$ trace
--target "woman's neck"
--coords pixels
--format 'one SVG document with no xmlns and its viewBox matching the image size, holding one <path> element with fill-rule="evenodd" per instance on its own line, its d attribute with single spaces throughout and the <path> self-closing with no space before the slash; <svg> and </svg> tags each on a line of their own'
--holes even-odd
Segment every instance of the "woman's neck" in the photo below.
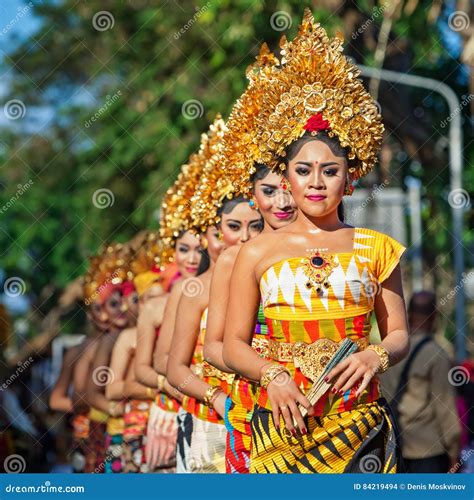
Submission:
<svg viewBox="0 0 474 500">
<path fill-rule="evenodd" d="M 333 232 L 348 225 L 341 221 L 336 210 L 322 217 L 313 217 L 309 216 L 298 209 L 298 215 L 295 224 L 301 231 L 308 232 Z"/>
</svg>

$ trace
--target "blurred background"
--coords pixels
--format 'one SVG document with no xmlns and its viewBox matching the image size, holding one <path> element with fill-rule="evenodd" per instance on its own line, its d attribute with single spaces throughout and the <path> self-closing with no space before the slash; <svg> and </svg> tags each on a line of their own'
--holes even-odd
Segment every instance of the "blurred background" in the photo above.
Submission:
<svg viewBox="0 0 474 500">
<path fill-rule="evenodd" d="M 361 181 L 352 198 L 345 201 L 350 222 L 388 233 L 408 246 L 404 267 L 404 285 L 407 297 L 423 288 L 437 293 L 436 337 L 457 367 L 473 357 L 474 267 L 474 152 L 472 111 L 474 107 L 474 43 L 473 4 L 470 0 L 314 1 L 211 0 L 207 1 L 111 0 L 5 0 L 0 5 L 0 341 L 1 392 L 16 396 L 10 403 L 18 433 L 27 449 L 32 435 L 37 445 L 30 453 L 61 455 L 47 444 L 58 416 L 48 413 L 46 402 L 65 348 L 87 331 L 78 278 L 85 270 L 87 257 L 108 241 L 126 241 L 143 229 L 157 228 L 160 199 L 189 155 L 199 147 L 200 135 L 219 111 L 225 118 L 246 84 L 244 70 L 253 61 L 263 40 L 276 52 L 281 35 L 294 36 L 306 6 L 331 34 L 344 33 L 347 54 L 360 65 L 365 82 L 378 103 L 386 128 L 380 162 L 375 171 Z M 33 470 L 51 467 L 51 462 L 32 459 L 27 462 Z M 467 368 L 463 385 L 472 383 Z"/>
</svg>

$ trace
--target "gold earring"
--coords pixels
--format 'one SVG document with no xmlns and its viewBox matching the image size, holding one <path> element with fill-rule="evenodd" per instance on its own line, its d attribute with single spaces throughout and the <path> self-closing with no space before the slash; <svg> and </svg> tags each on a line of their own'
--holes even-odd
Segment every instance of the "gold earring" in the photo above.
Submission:
<svg viewBox="0 0 474 500">
<path fill-rule="evenodd" d="M 249 206 L 253 209 L 258 209 L 257 201 L 254 195 L 252 195 L 251 199 L 249 201 Z"/>
<path fill-rule="evenodd" d="M 348 181 L 345 186 L 344 193 L 344 195 L 351 196 L 353 193 L 354 189 L 355 189 L 353 185 Z"/>
<path fill-rule="evenodd" d="M 201 245 L 204 250 L 206 250 L 208 247 L 208 242 L 207 238 L 203 237 L 201 241 Z"/>
<path fill-rule="evenodd" d="M 221 232 L 222 231 L 218 231 L 216 236 L 219 241 L 222 241 L 223 240 L 223 236 Z"/>
</svg>

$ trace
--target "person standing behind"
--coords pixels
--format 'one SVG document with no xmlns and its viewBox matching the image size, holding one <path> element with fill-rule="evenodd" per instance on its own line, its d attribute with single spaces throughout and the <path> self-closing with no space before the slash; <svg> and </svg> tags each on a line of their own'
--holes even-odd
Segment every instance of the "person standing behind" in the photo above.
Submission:
<svg viewBox="0 0 474 500">
<path fill-rule="evenodd" d="M 382 391 L 389 401 L 398 419 L 401 434 L 402 454 L 408 473 L 446 473 L 455 465 L 459 458 L 461 425 L 457 414 L 451 362 L 447 353 L 433 338 L 436 313 L 436 296 L 430 291 L 420 291 L 413 294 L 409 304 L 408 315 L 411 341 L 410 354 L 401 362 L 380 377 Z"/>
</svg>

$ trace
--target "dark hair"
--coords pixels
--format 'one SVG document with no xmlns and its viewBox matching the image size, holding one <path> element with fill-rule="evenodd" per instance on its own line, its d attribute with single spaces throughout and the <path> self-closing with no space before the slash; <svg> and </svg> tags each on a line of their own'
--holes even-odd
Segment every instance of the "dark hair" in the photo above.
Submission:
<svg viewBox="0 0 474 500">
<path fill-rule="evenodd" d="M 201 255 L 201 259 L 198 267 L 197 276 L 198 276 L 202 274 L 208 270 L 210 266 L 210 257 L 207 249 L 202 249 L 199 251 Z"/>
<path fill-rule="evenodd" d="M 250 176 L 250 181 L 254 189 L 256 181 L 262 180 L 269 174 L 270 170 L 266 165 L 259 163 L 255 163 L 254 168 L 255 168 L 255 172 Z"/>
<path fill-rule="evenodd" d="M 218 209 L 217 214 L 220 218 L 223 214 L 229 214 L 235 207 L 236 206 L 241 203 L 247 203 L 250 201 L 245 197 L 241 195 L 231 198 L 225 198 L 225 199 L 222 204 Z"/>
<path fill-rule="evenodd" d="M 294 159 L 304 145 L 313 141 L 320 141 L 327 145 L 335 156 L 344 157 L 349 164 L 348 153 L 349 149 L 341 146 L 337 137 L 330 137 L 326 131 L 319 131 L 317 135 L 313 136 L 310 132 L 306 131 L 302 137 L 296 140 L 285 148 L 286 155 L 280 158 L 280 162 L 284 163 L 286 166 L 283 176 L 288 177 L 288 165 L 291 160 Z M 345 218 L 343 202 L 341 201 L 337 208 L 339 218 L 343 223 Z"/>
<path fill-rule="evenodd" d="M 229 214 L 238 204 L 243 203 L 249 203 L 249 199 L 241 195 L 239 195 L 230 199 L 227 197 L 217 211 L 217 215 L 221 218 L 223 214 Z M 261 224 L 260 231 L 262 231 L 264 226 L 263 219 L 260 213 L 260 220 Z"/>
</svg>

